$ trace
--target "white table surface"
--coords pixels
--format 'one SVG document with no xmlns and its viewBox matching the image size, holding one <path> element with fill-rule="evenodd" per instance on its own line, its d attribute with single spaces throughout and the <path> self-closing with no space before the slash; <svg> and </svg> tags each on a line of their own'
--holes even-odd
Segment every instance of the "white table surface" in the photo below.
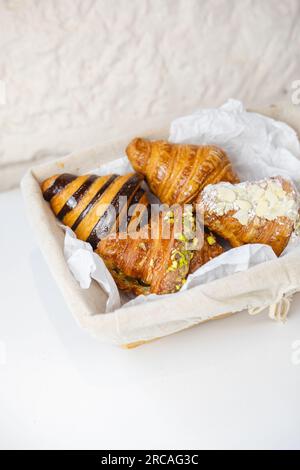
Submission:
<svg viewBox="0 0 300 470">
<path fill-rule="evenodd" d="M 0 194 L 1 231 L 0 235 L 0 448 L 94 448 L 99 449 L 172 448 L 300 448 L 300 365 L 292 364 L 293 343 L 300 339 L 300 295 L 296 295 L 286 324 L 282 325 L 272 322 L 265 313 L 252 318 L 245 312 L 223 320 L 210 322 L 130 351 L 101 344 L 76 325 L 35 243 L 34 235 L 27 222 L 20 190 Z"/>
</svg>

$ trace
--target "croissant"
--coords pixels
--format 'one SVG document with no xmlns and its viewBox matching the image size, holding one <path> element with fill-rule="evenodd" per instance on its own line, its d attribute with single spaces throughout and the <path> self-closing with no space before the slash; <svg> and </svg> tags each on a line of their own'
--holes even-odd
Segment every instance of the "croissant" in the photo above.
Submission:
<svg viewBox="0 0 300 470">
<path fill-rule="evenodd" d="M 225 152 L 216 146 L 201 146 L 185 144 L 176 144 L 161 140 L 151 142 L 148 140 L 140 138 L 136 138 L 127 146 L 126 151 L 127 155 L 134 169 L 145 176 L 151 190 L 162 202 L 170 205 L 176 203 L 182 204 L 192 202 L 206 185 L 226 181 L 234 183 L 240 181 L 232 168 L 231 163 Z"/>
<path fill-rule="evenodd" d="M 198 197 L 196 207 L 199 212 L 204 218 L 204 223 L 208 228 L 229 241 L 233 247 L 251 243 L 261 243 L 271 246 L 276 255 L 280 255 L 286 246 L 299 219 L 299 197 L 291 181 L 278 177 L 267 178 L 256 182 L 245 182 L 238 184 L 223 183 L 207 186 Z"/>
<path fill-rule="evenodd" d="M 195 271 L 199 267 L 213 257 L 219 255 L 223 250 L 216 242 L 215 238 L 210 233 L 205 237 L 203 247 L 197 248 L 199 239 L 193 238 L 193 242 L 183 235 L 177 237 L 174 220 L 170 218 L 169 233 L 168 237 L 164 237 L 164 225 L 166 218 L 162 212 L 158 220 L 142 227 L 139 233 L 139 238 L 133 238 L 129 237 L 125 239 L 119 234 L 115 237 L 108 237 L 100 241 L 96 251 L 103 259 L 120 289 L 127 291 L 131 291 L 137 295 L 142 294 L 146 295 L 151 293 L 164 294 L 179 291 L 185 282 L 188 274 Z M 157 234 L 153 238 L 153 233 Z"/>
<path fill-rule="evenodd" d="M 129 236 L 124 240 L 120 234 L 115 237 L 108 237 L 100 242 L 96 251 L 103 259 L 119 287 L 124 290 L 130 290 L 136 294 L 147 294 L 154 293 L 161 294 L 175 292 L 180 289 L 185 280 L 189 270 L 189 264 L 191 257 L 191 251 L 186 250 L 184 241 L 175 238 L 175 233 L 174 224 L 168 225 L 169 229 L 169 236 L 165 237 L 163 234 L 165 223 L 163 214 L 161 213 L 157 222 L 153 222 L 141 228 L 138 238 L 133 238 Z M 156 236 L 152 235 L 155 224 Z"/>
<path fill-rule="evenodd" d="M 147 222 L 149 204 L 147 196 L 141 185 L 143 181 L 143 176 L 136 173 L 131 173 L 123 176 L 112 174 L 104 176 L 90 175 L 77 176 L 70 174 L 55 175 L 45 180 L 41 186 L 44 199 L 49 202 L 54 213 L 64 224 L 72 228 L 79 239 L 89 242 L 95 250 L 100 239 L 106 236 L 112 231 L 137 229 L 139 222 L 142 226 L 146 214 Z"/>
</svg>

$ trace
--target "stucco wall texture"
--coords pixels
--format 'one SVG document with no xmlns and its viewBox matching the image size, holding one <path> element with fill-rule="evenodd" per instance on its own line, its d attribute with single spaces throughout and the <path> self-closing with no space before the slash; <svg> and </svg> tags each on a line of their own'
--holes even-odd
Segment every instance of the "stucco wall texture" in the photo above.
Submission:
<svg viewBox="0 0 300 470">
<path fill-rule="evenodd" d="M 167 113 L 181 114 L 203 106 L 220 104 L 230 97 L 242 99 L 247 106 L 269 104 L 290 99 L 291 82 L 300 78 L 300 0 L 42 0 L 0 0 L 0 79 L 2 94 L 0 101 L 0 172 L 5 176 L 0 183 L 2 189 L 12 186 L 32 161 L 60 156 L 117 136 L 124 128 L 148 118 Z"/>
</svg>

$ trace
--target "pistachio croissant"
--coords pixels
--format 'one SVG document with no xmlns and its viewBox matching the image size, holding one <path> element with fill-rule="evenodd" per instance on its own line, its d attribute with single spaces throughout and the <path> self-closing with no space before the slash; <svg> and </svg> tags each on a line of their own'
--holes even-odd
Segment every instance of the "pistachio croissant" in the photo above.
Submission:
<svg viewBox="0 0 300 470">
<path fill-rule="evenodd" d="M 153 221 L 149 224 L 142 227 L 137 238 L 128 237 L 124 239 L 120 233 L 115 237 L 108 237 L 100 241 L 96 251 L 103 259 L 120 289 L 127 291 L 131 291 L 137 295 L 142 294 L 146 295 L 151 293 L 164 294 L 179 291 L 186 280 L 186 276 L 214 257 L 219 255 L 223 250 L 211 234 L 206 234 L 204 240 L 190 237 L 194 235 L 176 234 L 176 224 L 173 219 L 166 220 L 165 213 L 161 213 L 158 220 Z M 175 211 L 175 218 L 178 216 Z"/>
<path fill-rule="evenodd" d="M 181 204 L 186 203 L 193 202 L 197 196 L 206 185 L 226 181 L 234 183 L 240 181 L 232 168 L 231 163 L 225 152 L 219 148 L 211 145 L 201 146 L 185 144 L 176 144 L 165 141 L 151 141 L 140 138 L 135 138 L 128 146 L 126 150 L 127 155 L 134 169 L 145 176 L 152 192 L 159 198 L 161 202 L 171 205 L 175 203 Z"/>
<path fill-rule="evenodd" d="M 138 238 L 127 237 L 126 239 L 122 238 L 122 234 L 117 234 L 117 237 L 108 237 L 100 242 L 96 251 L 103 259 L 114 278 L 117 284 L 121 289 L 134 292 L 136 295 L 153 293 L 162 294 L 174 292 L 180 289 L 188 273 L 190 260 L 193 252 L 185 249 L 185 240 L 180 240 L 175 238 L 174 224 L 169 226 L 169 234 L 166 238 L 163 234 L 164 230 L 164 221 L 161 213 L 156 225 L 152 220 L 151 224 L 142 227 Z"/>
<path fill-rule="evenodd" d="M 112 231 L 136 229 L 139 223 L 143 221 L 144 216 L 149 207 L 147 195 L 141 187 L 143 176 L 135 173 L 131 173 L 123 176 L 113 174 L 104 176 L 90 175 L 77 176 L 69 174 L 54 175 L 43 182 L 41 186 L 44 199 L 49 202 L 54 213 L 64 224 L 72 228 L 78 238 L 91 244 L 94 250 L 97 247 L 99 240 L 106 236 Z"/>
</svg>

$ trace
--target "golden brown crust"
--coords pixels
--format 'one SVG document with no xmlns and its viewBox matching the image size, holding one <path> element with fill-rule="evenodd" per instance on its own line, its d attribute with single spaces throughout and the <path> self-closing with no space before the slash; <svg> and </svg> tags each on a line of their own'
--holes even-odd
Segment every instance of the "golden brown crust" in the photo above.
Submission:
<svg viewBox="0 0 300 470">
<path fill-rule="evenodd" d="M 194 251 L 193 256 L 191 260 L 189 270 L 189 274 L 193 273 L 200 267 L 212 259 L 218 256 L 224 252 L 223 248 L 216 240 L 213 234 L 211 233 L 205 233 L 204 236 L 203 245 L 201 249 Z"/>
<path fill-rule="evenodd" d="M 192 256 L 192 251 L 186 249 L 186 245 L 184 241 L 175 239 L 174 224 L 170 225 L 170 231 L 168 239 L 163 237 L 163 221 L 164 214 L 160 214 L 159 220 L 151 225 L 144 226 L 141 230 L 138 238 L 133 238 L 129 236 L 124 240 L 124 234 L 119 234 L 115 237 L 108 237 L 100 242 L 96 251 L 103 259 L 120 289 L 133 291 L 136 295 L 153 293 L 160 294 L 170 293 L 178 291 L 182 286 L 188 273 L 190 260 Z M 158 236 L 153 238 L 153 228 L 155 224 Z"/>
<path fill-rule="evenodd" d="M 175 203 L 183 204 L 194 201 L 197 196 L 204 187 L 208 184 L 216 183 L 220 181 L 236 182 L 240 181 L 232 168 L 231 163 L 224 151 L 215 146 L 201 146 L 186 144 L 176 144 L 165 141 L 150 141 L 140 138 L 135 138 L 128 146 L 126 150 L 127 155 L 131 163 L 135 170 L 145 175 L 151 191 L 164 203 L 171 205 Z"/>
<path fill-rule="evenodd" d="M 139 233 L 139 238 L 124 238 L 124 234 L 119 234 L 116 238 L 109 237 L 100 242 L 96 251 L 102 257 L 120 289 L 134 292 L 137 295 L 142 294 L 146 295 L 151 293 L 162 294 L 179 291 L 188 275 L 210 260 L 223 252 L 223 248 L 218 244 L 212 233 L 205 233 L 202 241 L 198 238 L 202 235 L 198 232 L 197 237 L 190 241 L 184 236 L 180 235 L 175 238 L 176 222 L 169 225 L 170 232 L 167 239 L 163 235 L 163 224 L 167 223 L 163 212 L 156 221 L 152 220 L 152 224 L 143 227 Z M 204 245 L 197 249 L 193 249 L 195 240 Z M 174 220 L 179 215 L 174 211 Z M 153 233 L 157 233 L 158 237 L 153 237 Z"/>
<path fill-rule="evenodd" d="M 228 240 L 232 247 L 237 247 L 245 244 L 258 243 L 270 245 L 278 257 L 287 245 L 293 230 L 294 226 L 292 221 L 286 217 L 282 217 L 269 221 L 257 217 L 250 223 L 246 225 L 241 225 L 239 221 L 231 215 L 234 213 L 232 212 L 222 216 L 217 216 L 214 214 L 206 213 L 204 220 L 207 227 L 215 232 L 215 233 Z"/>
</svg>

